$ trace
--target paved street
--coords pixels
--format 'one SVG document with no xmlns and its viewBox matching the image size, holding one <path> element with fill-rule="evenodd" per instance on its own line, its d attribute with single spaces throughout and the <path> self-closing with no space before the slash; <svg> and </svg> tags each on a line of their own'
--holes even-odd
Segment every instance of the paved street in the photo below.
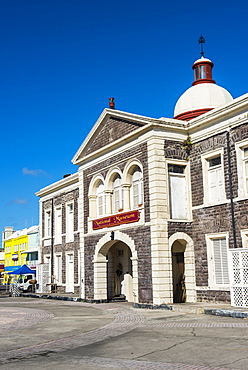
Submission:
<svg viewBox="0 0 248 370">
<path fill-rule="evenodd" d="M 3 369 L 88 369 L 92 370 L 107 369 L 115 370 L 134 369 L 142 370 L 179 369 L 193 370 L 228 369 L 248 369 L 248 350 L 247 346 L 248 330 L 248 319 L 191 314 L 182 312 L 174 312 L 163 310 L 149 310 L 133 309 L 130 303 L 92 304 L 45 299 L 2 297 L 0 301 L 0 321 L 1 333 L 0 350 L 1 354 L 0 365 Z"/>
</svg>

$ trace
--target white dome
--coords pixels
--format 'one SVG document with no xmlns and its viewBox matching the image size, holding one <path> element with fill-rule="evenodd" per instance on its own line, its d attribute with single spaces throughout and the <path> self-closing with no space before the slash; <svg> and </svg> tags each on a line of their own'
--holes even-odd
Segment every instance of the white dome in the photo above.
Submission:
<svg viewBox="0 0 248 370">
<path fill-rule="evenodd" d="M 226 104 L 233 100 L 231 94 L 225 89 L 213 83 L 201 83 L 187 89 L 181 96 L 177 102 L 174 111 L 174 117 L 175 117 L 183 113 L 196 111 L 199 110 L 208 110 L 219 107 Z"/>
<path fill-rule="evenodd" d="M 194 66 L 196 63 L 208 62 L 212 63 L 213 62 L 209 59 L 202 56 L 202 57 L 198 59 L 194 62 Z"/>
</svg>

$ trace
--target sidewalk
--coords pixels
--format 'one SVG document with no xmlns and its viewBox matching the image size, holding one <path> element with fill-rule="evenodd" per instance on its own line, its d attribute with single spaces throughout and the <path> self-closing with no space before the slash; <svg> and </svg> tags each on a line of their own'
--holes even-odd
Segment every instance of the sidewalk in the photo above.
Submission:
<svg viewBox="0 0 248 370">
<path fill-rule="evenodd" d="M 133 304 L 134 308 L 142 310 L 142 309 L 157 310 L 155 309 L 164 310 L 169 310 L 175 312 L 189 313 L 196 314 L 202 314 L 220 316 L 238 318 L 248 318 L 248 308 L 238 307 L 233 307 L 229 304 L 228 304 L 201 302 L 195 303 L 180 303 L 165 305 L 157 306 L 149 304 Z M 75 294 L 47 293 L 24 293 L 20 295 L 23 297 L 28 297 L 46 299 L 51 299 L 87 303 L 91 303 L 95 306 L 98 303 L 85 301 Z M 108 305 L 110 303 L 105 303 L 99 302 L 99 303 Z"/>
</svg>

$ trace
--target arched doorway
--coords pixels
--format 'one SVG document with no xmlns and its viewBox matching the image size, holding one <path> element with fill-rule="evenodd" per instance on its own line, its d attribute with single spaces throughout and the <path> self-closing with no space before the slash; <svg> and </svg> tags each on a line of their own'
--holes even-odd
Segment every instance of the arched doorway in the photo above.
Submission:
<svg viewBox="0 0 248 370">
<path fill-rule="evenodd" d="M 186 242 L 183 243 L 183 241 L 176 240 L 173 244 L 172 247 L 172 264 L 173 286 L 173 302 L 176 303 L 182 303 L 186 301 L 185 275 L 184 256 Z"/>
<path fill-rule="evenodd" d="M 169 246 L 171 250 L 171 260 L 173 283 L 173 297 L 174 301 L 185 302 L 196 302 L 196 294 L 195 271 L 195 267 L 194 244 L 192 238 L 184 232 L 176 232 L 169 237 Z M 177 295 L 176 284 L 181 284 L 181 288 L 179 287 L 179 293 Z M 184 281 L 179 280 L 182 273 L 184 276 Z M 184 283 L 184 289 L 181 289 Z"/>
<path fill-rule="evenodd" d="M 107 289 L 108 299 L 112 299 L 117 297 L 124 298 L 129 301 L 132 301 L 133 292 L 132 281 L 132 271 L 131 250 L 124 242 L 118 241 L 112 245 L 107 254 Z"/>
<path fill-rule="evenodd" d="M 138 281 L 137 254 L 133 241 L 130 237 L 123 233 L 116 231 L 117 232 L 107 234 L 97 243 L 93 262 L 94 264 L 94 300 L 104 300 L 111 299 L 118 296 L 125 296 L 126 300 L 130 302 L 137 302 L 138 298 Z"/>
</svg>

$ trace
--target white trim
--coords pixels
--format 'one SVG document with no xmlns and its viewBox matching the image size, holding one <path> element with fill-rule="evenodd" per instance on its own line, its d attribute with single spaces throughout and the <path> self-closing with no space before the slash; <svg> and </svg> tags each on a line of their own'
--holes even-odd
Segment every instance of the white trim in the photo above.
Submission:
<svg viewBox="0 0 248 370">
<path fill-rule="evenodd" d="M 204 202 L 204 206 L 221 204 L 222 203 L 227 201 L 225 187 L 224 165 L 224 149 L 223 147 L 215 150 L 210 151 L 202 155 L 201 156 L 202 165 L 203 179 Z M 219 199 L 212 202 L 210 200 L 210 192 L 209 175 L 210 171 L 208 165 L 208 161 L 213 158 L 218 156 L 220 155 L 221 157 L 221 164 L 219 165 L 219 169 L 220 167 L 222 171 L 221 177 L 222 175 L 223 191 L 223 195 L 224 196 Z"/>
<path fill-rule="evenodd" d="M 54 270 L 55 283 L 58 285 L 62 285 L 62 267 L 63 263 L 62 258 L 62 252 L 58 252 L 54 253 Z M 61 264 L 59 267 L 58 265 L 58 257 L 61 257 Z M 60 276 L 57 276 L 57 272 L 58 272 L 58 275 Z M 58 271 L 58 267 L 59 269 L 59 273 Z"/>
<path fill-rule="evenodd" d="M 245 164 L 248 160 L 248 158 L 244 159 L 244 149 L 248 147 L 248 139 L 246 139 L 235 143 L 236 156 L 237 160 L 237 164 L 238 184 L 238 198 L 242 198 L 247 199 L 248 197 L 248 191 L 246 183 L 246 175 Z"/>
<path fill-rule="evenodd" d="M 78 186 L 78 176 L 79 178 L 78 172 L 77 172 L 73 174 L 56 182 L 51 184 L 46 187 L 41 189 L 37 192 L 35 194 L 36 196 L 44 198 L 45 196 L 49 196 L 49 194 L 58 194 L 56 193 L 62 190 L 63 192 L 65 188 L 71 188 L 73 189 Z"/>
<path fill-rule="evenodd" d="M 74 252 L 73 250 L 71 251 L 67 251 L 65 252 L 66 264 L 66 292 L 69 292 L 74 293 L 74 288 L 75 284 L 74 280 L 75 260 Z M 72 261 L 73 267 L 73 273 L 71 276 L 70 273 L 69 266 L 71 262 L 69 260 L 69 256 L 73 255 L 71 256 L 73 256 L 73 263 Z M 70 287 L 70 283 L 72 283 L 71 285 Z M 71 288 L 73 289 L 70 289 Z"/>
<path fill-rule="evenodd" d="M 186 185 L 187 205 L 187 218 L 183 219 L 179 219 L 169 218 L 169 220 L 179 222 L 188 222 L 193 219 L 192 218 L 192 203 L 191 192 L 190 171 L 190 165 L 189 161 L 176 159 L 171 159 L 167 158 L 169 159 L 165 159 L 167 175 L 168 192 L 167 197 L 168 195 L 168 201 L 167 199 L 168 204 L 170 217 L 171 217 L 171 213 L 170 208 L 171 207 L 170 202 L 170 195 L 169 180 L 170 174 L 169 176 L 168 165 L 171 164 L 185 166 L 185 173 L 181 176 L 184 176 L 186 181 Z"/>
<path fill-rule="evenodd" d="M 60 205 L 55 208 L 54 226 L 55 232 L 54 239 L 54 243 L 55 245 L 60 244 L 62 244 L 62 205 Z"/>
<path fill-rule="evenodd" d="M 215 274 L 214 259 L 213 240 L 218 239 L 226 239 L 227 258 L 229 254 L 228 252 L 229 248 L 229 233 L 227 232 L 222 232 L 220 233 L 205 234 L 206 243 L 207 247 L 208 270 L 208 284 L 210 289 L 218 290 L 222 290 L 229 289 L 230 285 L 229 283 L 225 284 L 218 284 L 215 282 L 216 276 Z M 227 262 L 227 269 L 228 267 L 228 260 Z"/>
<path fill-rule="evenodd" d="M 190 236 L 183 232 L 176 232 L 169 237 L 169 244 L 170 254 L 172 250 L 172 247 L 175 241 L 185 241 L 186 243 L 184 254 L 184 263 L 185 275 L 186 295 L 186 301 L 189 302 L 196 302 L 197 299 L 196 294 L 195 270 L 195 263 L 194 244 L 193 240 Z M 172 256 L 171 258 L 171 270 L 172 268 Z M 172 288 L 173 291 L 173 285 L 171 288 Z"/>
<path fill-rule="evenodd" d="M 240 249 L 247 248 L 248 248 L 248 229 L 242 229 L 241 231 L 240 229 L 242 242 L 242 248 Z"/>
<path fill-rule="evenodd" d="M 65 207 L 66 225 L 66 243 L 73 242 L 74 240 L 74 220 L 75 208 L 74 199 L 65 203 Z M 70 208 L 71 204 L 73 208 L 71 212 L 70 209 Z M 71 218 L 71 213 L 72 215 L 72 221 Z"/>
</svg>

